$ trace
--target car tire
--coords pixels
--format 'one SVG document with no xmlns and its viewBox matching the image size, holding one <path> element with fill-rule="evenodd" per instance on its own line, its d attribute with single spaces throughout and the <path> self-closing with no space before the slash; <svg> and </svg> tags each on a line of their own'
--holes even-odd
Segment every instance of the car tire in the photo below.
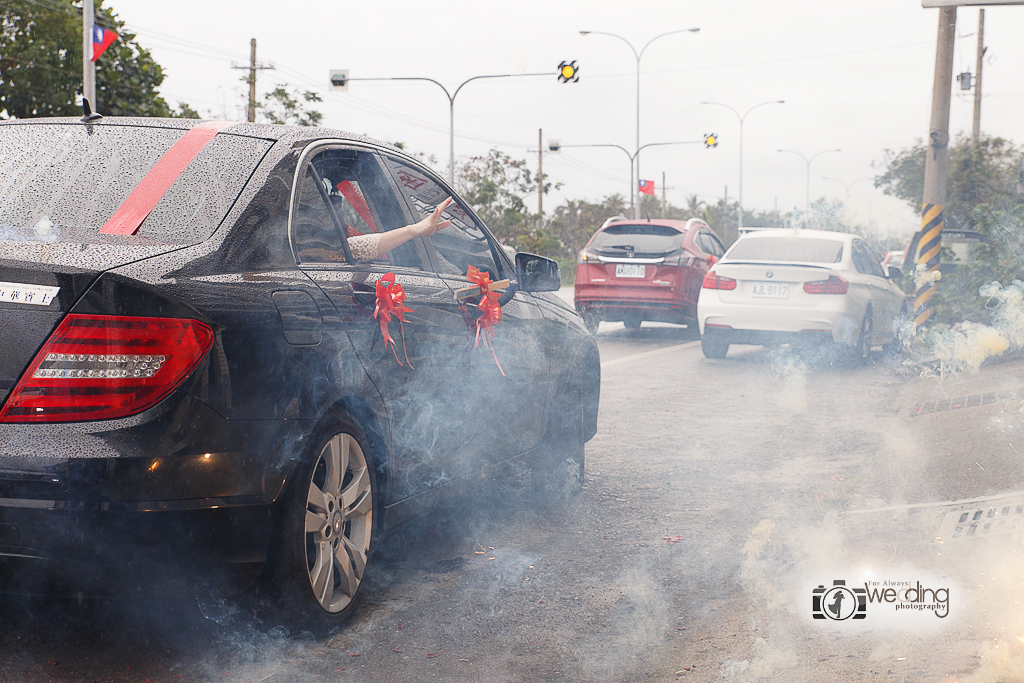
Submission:
<svg viewBox="0 0 1024 683">
<path fill-rule="evenodd" d="M 582 316 L 584 324 L 588 332 L 592 335 L 597 333 L 599 326 L 600 320 L 596 314 L 590 313 L 583 313 Z"/>
<path fill-rule="evenodd" d="M 313 448 L 293 474 L 283 501 L 277 541 L 270 557 L 271 587 L 281 616 L 298 628 L 315 631 L 331 628 L 347 621 L 355 611 L 361 598 L 381 527 L 375 466 L 366 436 L 355 420 L 346 414 L 337 414 L 312 442 Z"/>
<path fill-rule="evenodd" d="M 533 461 L 531 469 L 531 478 L 536 498 L 543 504 L 567 499 L 578 495 L 582 489 L 585 473 L 585 452 L 583 406 L 583 394 L 581 389 L 571 386 L 552 403 L 548 429 Z"/>
<path fill-rule="evenodd" d="M 722 337 L 705 329 L 705 333 L 701 340 L 701 347 L 705 357 L 711 359 L 721 359 L 725 358 L 728 352 L 730 344 Z"/>
<path fill-rule="evenodd" d="M 871 306 L 868 306 L 861 324 L 860 331 L 854 353 L 854 361 L 856 366 L 863 366 L 869 364 L 872 359 L 871 343 L 873 335 L 873 312 Z"/>
<path fill-rule="evenodd" d="M 643 319 L 639 316 L 634 315 L 624 316 L 623 323 L 627 329 L 634 330 L 640 329 Z"/>
</svg>

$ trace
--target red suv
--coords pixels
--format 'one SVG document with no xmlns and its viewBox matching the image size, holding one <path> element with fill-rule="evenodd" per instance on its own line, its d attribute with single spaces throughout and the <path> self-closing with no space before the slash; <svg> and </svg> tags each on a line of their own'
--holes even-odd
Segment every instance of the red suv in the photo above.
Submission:
<svg viewBox="0 0 1024 683">
<path fill-rule="evenodd" d="M 684 324 L 693 329 L 697 328 L 697 301 L 703 277 L 713 263 L 724 254 L 725 249 L 719 238 L 703 220 L 695 218 L 687 220 L 633 220 L 617 218 L 608 220 L 591 238 L 579 255 L 575 283 L 575 305 L 590 331 L 595 333 L 600 321 L 621 321 L 630 329 L 639 328 L 643 320 Z"/>
</svg>

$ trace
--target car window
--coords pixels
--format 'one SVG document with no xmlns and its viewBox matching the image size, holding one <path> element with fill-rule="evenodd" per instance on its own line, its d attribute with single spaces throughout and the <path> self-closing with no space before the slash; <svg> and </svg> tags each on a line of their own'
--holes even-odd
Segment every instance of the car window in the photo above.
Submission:
<svg viewBox="0 0 1024 683">
<path fill-rule="evenodd" d="M 184 129 L 97 125 L 87 131 L 82 125 L 20 124 L 3 126 L 0 132 L 0 224 L 16 238 L 41 223 L 51 225 L 59 239 L 84 243 L 109 241 L 99 231 L 170 148 L 187 133 Z M 190 244 L 208 239 L 217 228 L 271 145 L 270 141 L 222 132 L 209 141 L 181 172 L 142 223 L 136 235 L 165 243 Z"/>
<path fill-rule="evenodd" d="M 703 233 L 707 240 L 711 249 L 711 253 L 715 256 L 720 258 L 725 252 L 725 248 L 715 234 L 708 232 L 710 233 Z"/>
<path fill-rule="evenodd" d="M 842 259 L 844 243 L 840 240 L 797 237 L 743 237 L 733 245 L 728 254 L 729 260 L 753 260 L 822 263 L 839 263 Z"/>
<path fill-rule="evenodd" d="M 868 274 L 880 277 L 886 277 L 877 256 L 862 240 L 854 240 L 852 248 L 852 258 L 857 271 L 863 274 Z"/>
<path fill-rule="evenodd" d="M 640 223 L 638 224 L 617 224 L 609 226 L 595 235 L 590 248 L 611 254 L 632 252 L 637 253 L 665 253 L 680 248 L 683 234 L 674 228 L 662 225 Z"/>
<path fill-rule="evenodd" d="M 724 254 L 725 249 L 713 234 L 702 229 L 697 236 L 697 243 L 701 250 L 705 253 L 720 257 Z"/>
<path fill-rule="evenodd" d="M 356 259 L 365 261 L 352 238 L 384 232 L 406 225 L 405 216 L 374 155 L 362 150 L 332 148 L 318 153 L 312 158 L 300 174 L 295 193 L 296 198 L 292 221 L 292 241 L 296 256 L 301 263 L 337 263 L 346 261 L 345 245 Z M 421 268 L 421 258 L 414 242 L 408 242 L 388 253 L 368 260 L 375 264 Z"/>
<path fill-rule="evenodd" d="M 505 277 L 496 260 L 495 244 L 457 198 L 443 215 L 443 219 L 451 221 L 452 225 L 423 240 L 432 247 L 437 271 L 441 273 L 464 275 L 470 265 L 490 273 L 495 280 Z M 438 204 L 451 195 L 449 191 L 429 174 L 420 169 L 390 157 L 385 157 L 385 162 L 413 210 L 421 217 L 429 216 Z"/>
</svg>

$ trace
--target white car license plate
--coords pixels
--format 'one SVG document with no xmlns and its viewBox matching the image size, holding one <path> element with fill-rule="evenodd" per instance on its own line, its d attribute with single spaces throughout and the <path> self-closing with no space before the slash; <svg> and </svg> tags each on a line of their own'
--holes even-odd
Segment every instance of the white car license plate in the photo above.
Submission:
<svg viewBox="0 0 1024 683">
<path fill-rule="evenodd" d="M 645 265 L 629 264 L 616 264 L 616 277 L 621 278 L 644 278 L 646 273 Z"/>
<path fill-rule="evenodd" d="M 754 282 L 751 292 L 752 296 L 770 298 L 788 298 L 788 283 L 770 282 L 764 281 Z"/>
</svg>

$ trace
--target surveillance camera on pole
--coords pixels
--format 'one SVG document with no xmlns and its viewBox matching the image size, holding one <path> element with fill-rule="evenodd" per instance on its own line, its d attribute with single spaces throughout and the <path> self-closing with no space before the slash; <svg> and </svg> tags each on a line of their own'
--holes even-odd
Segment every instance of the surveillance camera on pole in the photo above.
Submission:
<svg viewBox="0 0 1024 683">
<path fill-rule="evenodd" d="M 349 84 L 349 70 L 330 70 L 330 91 L 347 91 Z"/>
</svg>

